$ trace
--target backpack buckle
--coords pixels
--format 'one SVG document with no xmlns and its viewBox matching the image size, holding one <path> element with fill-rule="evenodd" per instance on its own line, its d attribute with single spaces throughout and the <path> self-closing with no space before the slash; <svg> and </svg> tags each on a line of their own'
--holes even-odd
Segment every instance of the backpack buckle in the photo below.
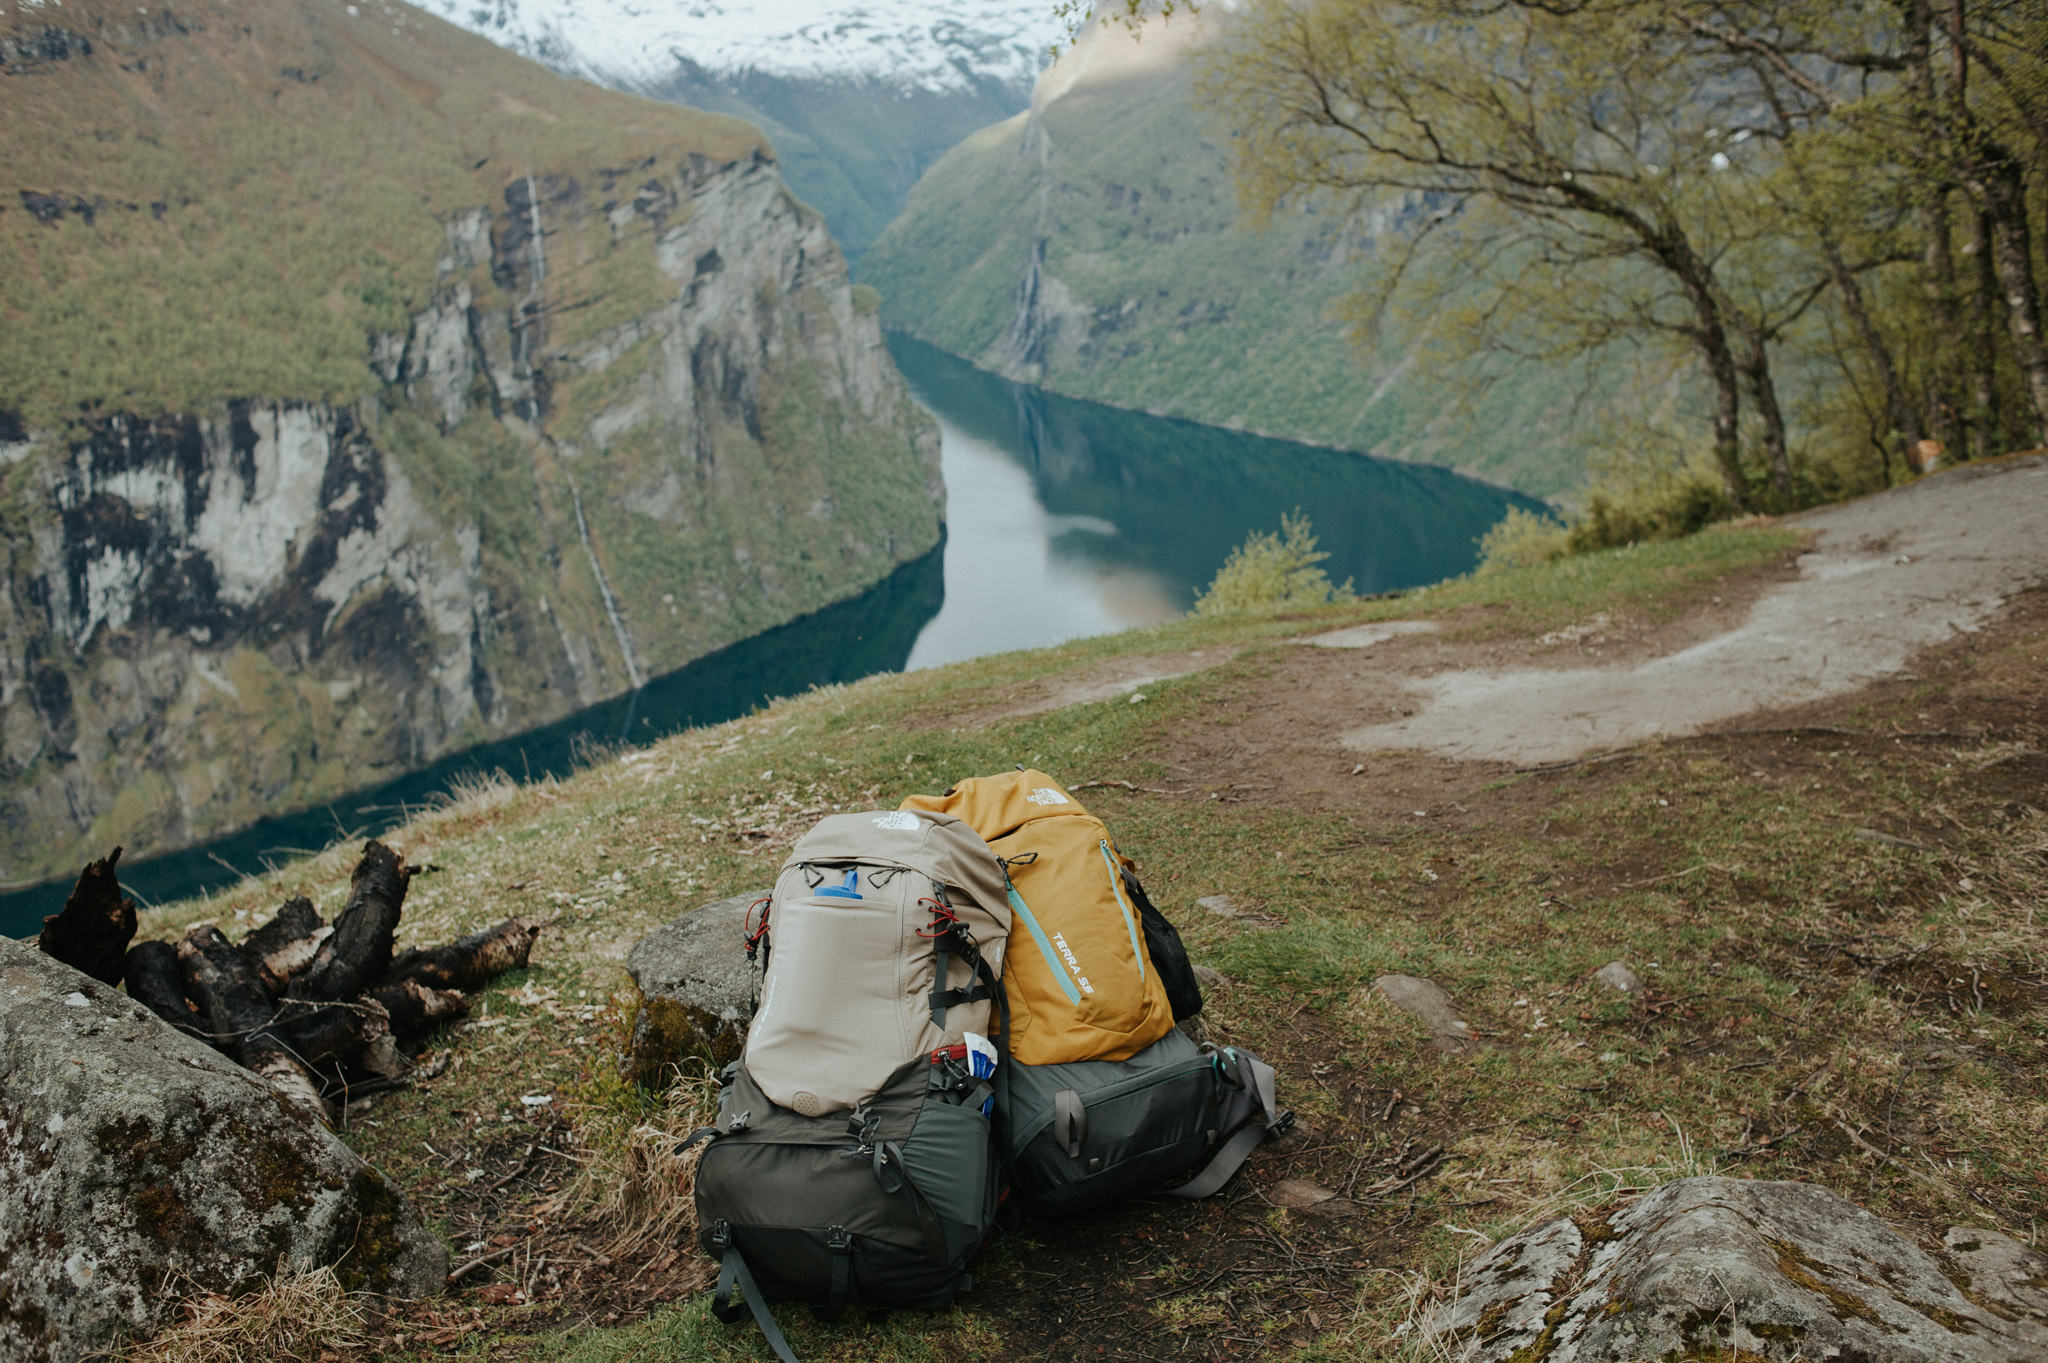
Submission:
<svg viewBox="0 0 2048 1363">
<path fill-rule="evenodd" d="M 827 1246 L 835 1253 L 849 1253 L 852 1248 L 852 1237 L 845 1227 L 835 1225 L 827 1229 L 826 1240 Z"/>
<path fill-rule="evenodd" d="M 728 1121 L 727 1128 L 728 1132 L 738 1132 L 744 1130 L 749 1124 L 751 1115 L 750 1110 L 737 1113 Z"/>
<path fill-rule="evenodd" d="M 712 1248 L 722 1253 L 732 1245 L 731 1229 L 728 1222 L 721 1218 L 713 1223 L 709 1242 Z"/>
</svg>

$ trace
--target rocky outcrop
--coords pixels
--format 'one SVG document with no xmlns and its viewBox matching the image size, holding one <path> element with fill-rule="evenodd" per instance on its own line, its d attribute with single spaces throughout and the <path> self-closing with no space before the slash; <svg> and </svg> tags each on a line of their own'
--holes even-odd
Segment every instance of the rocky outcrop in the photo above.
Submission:
<svg viewBox="0 0 2048 1363">
<path fill-rule="evenodd" d="M 68 1363 L 157 1326 L 185 1291 L 226 1292 L 286 1267 L 332 1265 L 349 1287 L 405 1298 L 437 1292 L 447 1268 L 445 1250 L 397 1191 L 335 1138 L 256 1079 L 119 993 L 21 943 L 0 937 L 0 1356 L 32 1363 Z"/>
<path fill-rule="evenodd" d="M 39 432 L 0 412 L 0 882 L 58 874 L 120 842 L 144 856 L 389 777 L 449 751 L 558 717 L 747 636 L 856 593 L 937 543 L 942 503 L 935 430 L 910 400 L 820 218 L 791 197 L 765 153 L 512 177 L 500 201 L 452 214 L 432 289 L 404 327 L 368 338 L 369 393 L 349 402 L 247 397 L 180 414 L 104 414 Z"/>
<path fill-rule="evenodd" d="M 1621 1363 L 1650 1358 L 1855 1359 L 1865 1363 L 2020 1363 L 2048 1356 L 2048 1261 L 1997 1232 L 1956 1227 L 1938 1252 L 1924 1251 L 1872 1215 L 1824 1189 L 1800 1183 L 1697 1178 L 1666 1185 L 1603 1222 L 1584 1227 L 1568 1218 L 1551 1219 L 1502 1242 L 1463 1273 L 1461 1296 L 1425 1317 L 1421 1328 L 1432 1355 L 1467 1363 Z"/>
<path fill-rule="evenodd" d="M 748 910 L 770 893 L 767 888 L 705 904 L 641 939 L 628 954 L 627 967 L 640 996 L 626 1056 L 626 1073 L 637 1082 L 657 1087 L 671 1077 L 674 1066 L 695 1061 L 720 1067 L 739 1056 L 753 1013 L 760 975 L 743 950 Z"/>
</svg>

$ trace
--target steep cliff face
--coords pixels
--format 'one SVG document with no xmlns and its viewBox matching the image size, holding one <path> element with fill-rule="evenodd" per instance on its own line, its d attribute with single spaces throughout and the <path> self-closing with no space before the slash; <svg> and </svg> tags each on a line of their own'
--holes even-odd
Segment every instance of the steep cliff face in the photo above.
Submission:
<svg viewBox="0 0 2048 1363">
<path fill-rule="evenodd" d="M 466 205 L 448 185 L 424 254 L 378 257 L 348 382 L 322 391 L 208 397 L 187 374 L 184 402 L 137 407 L 17 348 L 0 355 L 0 881 L 54 874 L 115 843 L 158 851 L 389 776 L 455 748 L 557 717 L 743 637 L 855 593 L 937 542 L 942 502 L 935 432 L 905 390 L 820 218 L 792 198 L 757 137 L 721 123 L 712 137 L 630 135 L 619 159 L 537 154 Z M 101 203 L 99 225 L 77 212 L 0 215 L 0 235 L 21 260 L 69 253 L 96 268 L 128 244 L 104 230 L 143 231 L 150 222 L 100 183 L 64 189 L 63 202 Z M 64 48 L 64 67 L 177 61 L 212 7 L 171 32 L 136 36 L 67 6 L 77 42 L 14 41 L 8 60 Z M 481 64 L 527 65 L 417 15 L 406 22 Z M 20 284 L 0 287 L 0 310 L 32 323 L 45 297 Z M 129 335 L 162 369 L 193 365 L 165 337 Z M 328 306 L 341 285 L 316 274 L 298 284 Z M 629 114 L 656 107 L 581 87 Z M 311 10 L 257 10 L 287 29 Z M 529 108 L 567 120 L 523 89 Z M 291 346 L 288 327 L 256 341 Z M 0 101 L 21 89 L 0 73 Z"/>
</svg>

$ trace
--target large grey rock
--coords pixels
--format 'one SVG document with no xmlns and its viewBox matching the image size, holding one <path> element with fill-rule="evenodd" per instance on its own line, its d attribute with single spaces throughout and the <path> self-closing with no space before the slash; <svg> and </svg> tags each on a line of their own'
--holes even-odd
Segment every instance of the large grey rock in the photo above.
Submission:
<svg viewBox="0 0 2048 1363">
<path fill-rule="evenodd" d="M 2048 1356 L 2048 1262 L 1994 1231 L 1952 1230 L 1943 1253 L 1926 1253 L 1865 1210 L 1819 1187 L 1800 1183 L 1698 1178 L 1667 1185 L 1623 1210 L 1609 1223 L 1584 1230 L 1566 1217 L 1547 1221 L 1501 1243 L 1467 1271 L 1463 1295 L 1433 1312 L 1421 1324 L 1425 1338 L 1458 1363 L 1500 1363 L 1512 1356 L 1556 1363 L 1620 1363 L 1662 1358 L 1855 1359 L 1862 1363 L 2035 1363 Z"/>
<path fill-rule="evenodd" d="M 349 1286 L 406 1298 L 440 1290 L 446 1273 L 446 1251 L 396 1190 L 317 1122 L 291 1106 L 258 1078 L 175 1030 L 126 996 L 42 954 L 31 944 L 0 937 L 0 1359 L 66 1363 L 160 1324 L 175 1290 L 225 1291 L 288 1265 L 333 1265 Z"/>
<path fill-rule="evenodd" d="M 1401 974 L 1390 974 L 1375 978 L 1373 987 L 1390 1005 L 1423 1021 L 1432 1031 L 1434 1048 L 1444 1051 L 1461 1051 L 1475 1044 L 1469 1024 L 1458 1017 L 1452 996 L 1440 986 L 1429 980 Z"/>
<path fill-rule="evenodd" d="M 760 972 L 748 962 L 743 948 L 748 908 L 770 892 L 765 889 L 708 903 L 644 937 L 630 950 L 626 966 L 641 996 L 626 1056 L 626 1071 L 635 1081 L 657 1087 L 673 1074 L 672 1067 L 692 1060 L 721 1067 L 739 1055 L 752 1017 Z"/>
</svg>

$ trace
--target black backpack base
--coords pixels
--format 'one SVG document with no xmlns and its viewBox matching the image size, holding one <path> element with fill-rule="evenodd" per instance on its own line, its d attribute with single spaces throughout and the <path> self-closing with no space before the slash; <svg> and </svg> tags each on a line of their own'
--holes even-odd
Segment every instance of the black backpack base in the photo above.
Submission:
<svg viewBox="0 0 2048 1363">
<path fill-rule="evenodd" d="M 834 1316 L 847 1305 L 929 1308 L 946 1306 L 967 1283 L 966 1266 L 993 1221 L 999 1178 L 989 1124 L 976 1102 L 958 1105 L 933 1088 L 933 1064 L 923 1056 L 902 1067 L 859 1111 L 807 1118 L 774 1104 L 755 1085 L 742 1064 L 731 1066 L 720 1099 L 719 1122 L 696 1172 L 700 1245 L 715 1258 L 741 1257 L 764 1301 L 799 1301 Z"/>
</svg>

